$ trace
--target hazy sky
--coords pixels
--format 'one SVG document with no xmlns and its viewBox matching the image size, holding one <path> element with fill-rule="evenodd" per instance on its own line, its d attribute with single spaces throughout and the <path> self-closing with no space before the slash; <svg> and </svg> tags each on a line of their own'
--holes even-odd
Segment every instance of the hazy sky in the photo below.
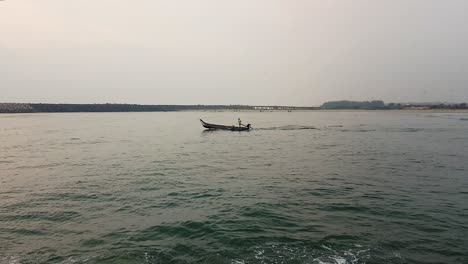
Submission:
<svg viewBox="0 0 468 264">
<path fill-rule="evenodd" d="M 325 101 L 338 99 L 361 100 L 382 99 L 389 102 L 428 101 L 468 102 L 468 0 L 458 0 L 224 0 L 6 0 L 0 2 L 0 102 L 131 103 L 154 104 L 204 104 L 317 105 Z"/>
</svg>

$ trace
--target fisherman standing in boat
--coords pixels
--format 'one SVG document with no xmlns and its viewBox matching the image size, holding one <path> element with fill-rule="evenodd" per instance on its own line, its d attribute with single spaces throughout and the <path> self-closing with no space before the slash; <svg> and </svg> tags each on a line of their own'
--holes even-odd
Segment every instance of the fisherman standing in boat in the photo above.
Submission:
<svg viewBox="0 0 468 264">
<path fill-rule="evenodd" d="M 240 118 L 238 118 L 238 123 L 240 128 L 242 126 L 242 122 Z"/>
</svg>

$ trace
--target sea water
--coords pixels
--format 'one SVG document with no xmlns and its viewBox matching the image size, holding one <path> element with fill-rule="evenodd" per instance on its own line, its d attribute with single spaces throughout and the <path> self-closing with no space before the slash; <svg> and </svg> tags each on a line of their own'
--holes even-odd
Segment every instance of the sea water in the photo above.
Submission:
<svg viewBox="0 0 468 264">
<path fill-rule="evenodd" d="M 9 114 L 0 115 L 0 263 L 336 263 L 468 263 L 468 113 L 352 112 L 201 112 Z M 238 117 L 255 128 L 250 132 L 204 131 L 199 122 L 200 117 L 208 122 L 230 125 L 236 124 Z"/>
</svg>

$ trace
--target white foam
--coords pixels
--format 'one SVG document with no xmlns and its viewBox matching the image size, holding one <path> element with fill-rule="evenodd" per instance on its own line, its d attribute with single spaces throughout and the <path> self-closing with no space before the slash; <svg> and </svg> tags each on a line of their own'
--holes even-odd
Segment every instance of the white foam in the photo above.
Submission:
<svg viewBox="0 0 468 264">
<path fill-rule="evenodd" d="M 256 250 L 255 257 L 257 259 L 263 259 L 264 257 L 263 258 L 264 250 L 258 250 L 257 252 Z"/>
<path fill-rule="evenodd" d="M 321 245 L 322 248 L 332 251 L 332 249 L 324 245 Z"/>
<path fill-rule="evenodd" d="M 0 259 L 0 263 L 16 264 L 20 264 L 21 263 L 20 260 L 18 256 L 9 256 L 1 258 Z"/>
<path fill-rule="evenodd" d="M 334 259 L 336 263 L 337 264 L 346 264 L 347 261 L 345 261 L 347 260 L 341 257 L 335 257 Z"/>
<path fill-rule="evenodd" d="M 314 263 L 315 261 L 319 264 L 331 264 L 333 263 L 325 262 L 324 262 L 317 258 L 313 259 Z"/>
</svg>

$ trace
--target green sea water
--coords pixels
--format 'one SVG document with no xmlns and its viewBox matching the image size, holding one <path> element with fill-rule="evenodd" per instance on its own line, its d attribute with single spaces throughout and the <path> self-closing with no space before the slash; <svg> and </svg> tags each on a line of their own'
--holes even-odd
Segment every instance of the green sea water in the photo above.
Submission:
<svg viewBox="0 0 468 264">
<path fill-rule="evenodd" d="M 321 263 L 468 263 L 468 114 L 442 113 L 352 112 L 169 112 L 165 113 L 93 113 L 0 115 L 0 263 Z M 255 128 L 250 132 L 204 131 L 199 123 L 199 117 L 210 123 L 235 124 L 238 117 Z"/>
</svg>

